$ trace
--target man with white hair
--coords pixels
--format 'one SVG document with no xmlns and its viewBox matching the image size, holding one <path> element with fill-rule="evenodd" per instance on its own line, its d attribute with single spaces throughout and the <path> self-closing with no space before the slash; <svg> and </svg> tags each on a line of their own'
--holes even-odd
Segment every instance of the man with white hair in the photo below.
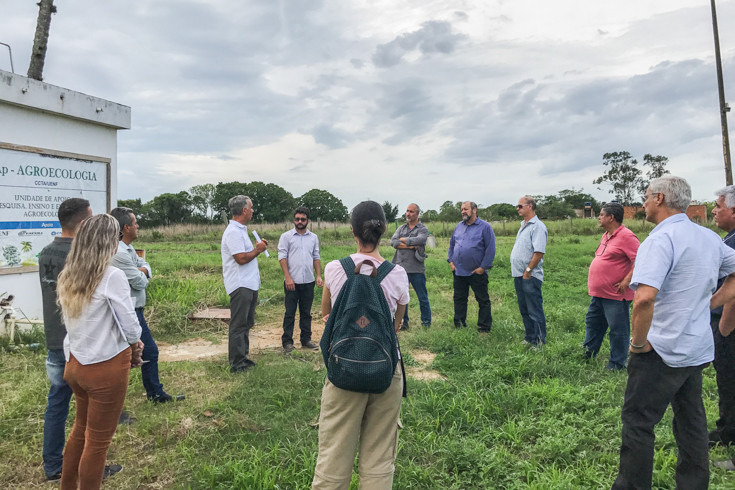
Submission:
<svg viewBox="0 0 735 490">
<path fill-rule="evenodd" d="M 670 403 L 674 412 L 673 429 L 679 452 L 676 470 L 676 487 L 683 489 L 707 489 L 709 480 L 707 423 L 702 398 L 702 370 L 714 357 L 714 346 L 709 321 L 709 308 L 731 299 L 733 281 L 729 280 L 718 295 L 712 297 L 719 279 L 735 272 L 735 251 L 725 245 L 717 234 L 690 221 L 685 213 L 691 198 L 691 188 L 683 178 L 668 175 L 651 181 L 645 195 L 644 208 L 647 220 L 657 225 L 639 248 L 630 287 L 635 290 L 632 315 L 632 335 L 629 348 L 628 377 L 622 414 L 622 435 L 619 470 L 613 489 L 651 488 L 654 454 L 654 429 Z"/>
<path fill-rule="evenodd" d="M 249 331 L 254 324 L 256 306 L 258 302 L 258 292 L 261 285 L 257 256 L 267 250 L 267 241 L 264 239 L 253 245 L 248 235 L 247 224 L 252 218 L 254 210 L 252 201 L 248 196 L 238 195 L 228 200 L 228 206 L 232 214 L 232 218 L 222 236 L 221 249 L 224 282 L 227 293 L 230 297 L 231 320 L 229 324 L 228 347 L 228 357 L 231 373 L 240 373 L 253 367 L 257 364 L 249 358 Z"/>
<path fill-rule="evenodd" d="M 710 432 L 709 437 L 710 445 L 732 445 L 735 441 L 735 335 L 731 335 L 733 328 L 735 324 L 729 325 L 720 321 L 723 313 L 722 306 L 710 311 L 711 325 L 713 334 L 715 350 L 715 358 L 713 364 L 716 371 L 716 376 L 719 400 L 719 417 L 716 423 L 716 429 Z M 722 242 L 730 247 L 735 249 L 735 186 L 730 185 L 715 192 L 717 199 L 712 211 L 716 225 L 727 233 Z M 715 466 L 735 471 L 735 464 L 730 460 L 714 462 Z M 722 286 L 723 280 L 718 281 L 718 288 Z"/>
</svg>

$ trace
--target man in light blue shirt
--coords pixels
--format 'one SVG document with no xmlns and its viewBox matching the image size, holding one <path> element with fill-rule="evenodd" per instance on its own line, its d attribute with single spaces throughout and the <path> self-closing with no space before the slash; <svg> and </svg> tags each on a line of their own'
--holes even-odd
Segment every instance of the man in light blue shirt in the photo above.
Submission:
<svg viewBox="0 0 735 490">
<path fill-rule="evenodd" d="M 318 345 L 312 341 L 311 322 L 312 318 L 311 311 L 314 295 L 314 285 L 322 286 L 320 255 L 318 237 L 307 228 L 309 221 L 309 209 L 301 205 L 294 212 L 294 228 L 281 234 L 278 245 L 278 259 L 284 275 L 285 310 L 283 326 L 282 344 L 285 354 L 294 350 L 293 333 L 297 306 L 299 311 L 300 342 L 303 349 L 318 350 Z"/>
<path fill-rule="evenodd" d="M 612 489 L 651 488 L 654 451 L 654 429 L 671 403 L 674 415 L 673 428 L 679 450 L 676 474 L 676 487 L 683 489 L 704 489 L 708 487 L 709 474 L 707 422 L 702 401 L 702 370 L 714 357 L 714 345 L 709 321 L 710 301 L 719 279 L 735 272 L 735 251 L 725 245 L 717 234 L 690 221 L 685 213 L 691 198 L 691 189 L 684 179 L 668 175 L 651 181 L 646 192 L 644 206 L 647 220 L 657 225 L 639 248 L 630 287 L 635 290 L 632 315 L 632 336 L 629 349 L 628 379 L 622 411 L 622 437 L 619 472 Z"/>
<path fill-rule="evenodd" d="M 543 279 L 543 263 L 548 234 L 546 226 L 535 214 L 536 204 L 534 199 L 528 195 L 520 198 L 517 207 L 518 213 L 523 219 L 511 253 L 511 271 L 517 296 L 517 300 L 525 331 L 524 343 L 534 347 L 541 346 L 546 343 L 546 323 L 541 290 Z"/>
</svg>

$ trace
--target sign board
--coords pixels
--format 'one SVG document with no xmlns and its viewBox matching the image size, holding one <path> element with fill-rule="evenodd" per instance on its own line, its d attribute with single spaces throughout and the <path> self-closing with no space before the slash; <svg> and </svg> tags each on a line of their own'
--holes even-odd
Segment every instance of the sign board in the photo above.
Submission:
<svg viewBox="0 0 735 490">
<path fill-rule="evenodd" d="M 57 216 L 58 206 L 67 199 L 75 197 L 88 199 L 95 214 L 109 211 L 110 160 L 106 158 L 45 150 L 0 143 L 0 269 L 37 265 L 39 252 L 57 236 L 61 234 L 61 229 Z"/>
</svg>

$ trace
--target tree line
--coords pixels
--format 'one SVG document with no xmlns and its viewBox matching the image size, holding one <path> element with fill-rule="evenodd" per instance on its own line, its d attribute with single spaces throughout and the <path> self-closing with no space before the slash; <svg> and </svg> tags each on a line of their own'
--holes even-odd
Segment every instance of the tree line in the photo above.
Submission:
<svg viewBox="0 0 735 490">
<path fill-rule="evenodd" d="M 183 223 L 205 223 L 220 222 L 229 215 L 227 203 L 231 197 L 239 194 L 249 196 L 255 204 L 254 223 L 273 223 L 289 221 L 294 208 L 302 204 L 310 209 L 312 221 L 345 222 L 348 218 L 348 209 L 341 200 L 326 190 L 312 189 L 297 198 L 277 184 L 254 181 L 249 183 L 233 182 L 195 185 L 187 191 L 160 194 L 144 204 L 140 199 L 119 200 L 117 205 L 132 208 L 142 226 L 156 226 Z M 618 201 L 625 205 L 638 205 L 650 181 L 670 172 L 665 168 L 669 158 L 660 155 L 644 154 L 642 165 L 648 169 L 645 174 L 638 166 L 638 161 L 627 151 L 604 153 L 602 163 L 606 170 L 604 174 L 592 182 L 596 184 L 607 184 Z M 541 219 L 562 219 L 576 216 L 575 210 L 584 208 L 587 202 L 591 205 L 593 215 L 600 211 L 601 203 L 582 189 L 563 189 L 553 195 L 532 195 L 537 203 L 537 213 Z M 457 222 L 461 220 L 461 202 L 445 201 L 438 210 L 432 209 L 423 210 L 421 220 L 426 221 Z M 490 221 L 519 219 L 515 205 L 510 203 L 496 203 L 486 206 L 478 205 L 478 217 Z M 385 200 L 383 207 L 387 220 L 392 223 L 399 219 L 404 211 L 395 204 Z"/>
<path fill-rule="evenodd" d="M 298 206 L 302 205 L 310 208 L 312 220 L 343 222 L 347 220 L 348 210 L 341 200 L 326 190 L 312 189 L 297 198 L 277 184 L 254 181 L 249 183 L 233 182 L 197 185 L 188 190 L 175 193 L 166 193 L 156 196 L 150 201 L 142 203 L 141 199 L 118 200 L 118 205 L 131 208 L 138 217 L 141 226 L 155 226 L 185 223 L 205 223 L 222 222 L 223 218 L 229 216 L 228 200 L 235 195 L 247 195 L 253 200 L 255 210 L 252 221 L 259 223 L 276 223 L 291 220 L 293 210 Z"/>
</svg>

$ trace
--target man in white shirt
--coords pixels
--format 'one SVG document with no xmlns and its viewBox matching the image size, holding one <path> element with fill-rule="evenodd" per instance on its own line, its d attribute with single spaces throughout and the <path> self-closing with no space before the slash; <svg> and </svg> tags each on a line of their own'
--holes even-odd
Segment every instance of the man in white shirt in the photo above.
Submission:
<svg viewBox="0 0 735 490">
<path fill-rule="evenodd" d="M 285 311 L 283 323 L 283 329 L 282 344 L 284 352 L 288 353 L 294 350 L 293 333 L 297 306 L 299 311 L 299 322 L 301 347 L 305 349 L 318 350 L 318 345 L 311 340 L 311 310 L 313 302 L 315 284 L 322 287 L 320 254 L 318 237 L 307 228 L 309 221 L 309 209 L 300 205 L 294 212 L 294 228 L 281 234 L 278 245 L 278 257 L 284 276 Z"/>
<path fill-rule="evenodd" d="M 267 249 L 267 241 L 262 239 L 254 247 L 248 235 L 247 224 L 253 216 L 253 204 L 248 196 L 239 195 L 231 198 L 228 203 L 232 218 L 222 236 L 221 251 L 225 289 L 230 298 L 231 317 L 229 326 L 228 357 L 231 373 L 238 373 L 255 366 L 255 362 L 249 359 L 249 330 L 254 325 L 255 311 L 258 300 L 258 291 L 260 287 L 260 280 L 257 256 Z"/>
<path fill-rule="evenodd" d="M 152 274 L 150 265 L 137 255 L 135 248 L 130 245 L 138 236 L 139 225 L 131 208 L 119 207 L 114 209 L 110 213 L 118 222 L 120 226 L 120 240 L 117 252 L 112 260 L 111 265 L 123 271 L 128 281 L 137 317 L 142 329 L 141 338 L 144 345 L 143 358 L 144 363 L 141 368 L 141 376 L 148 400 L 157 403 L 162 403 L 185 400 L 185 395 L 172 396 L 165 392 L 159 379 L 158 360 L 159 351 L 150 331 L 143 313 L 146 301 L 146 288 Z"/>
</svg>

